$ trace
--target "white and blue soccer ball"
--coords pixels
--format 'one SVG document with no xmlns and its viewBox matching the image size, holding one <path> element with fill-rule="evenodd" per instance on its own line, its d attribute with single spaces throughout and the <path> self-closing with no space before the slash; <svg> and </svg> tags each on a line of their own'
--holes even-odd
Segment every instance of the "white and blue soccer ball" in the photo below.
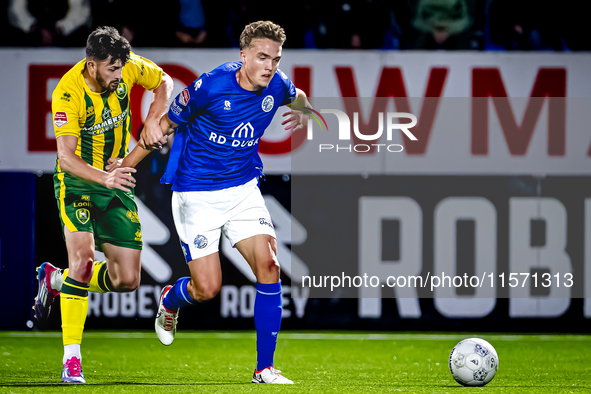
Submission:
<svg viewBox="0 0 591 394">
<path fill-rule="evenodd" d="M 498 369 L 499 361 L 497 353 L 493 346 L 485 340 L 478 338 L 469 338 L 461 341 L 454 347 L 449 356 L 449 369 L 454 379 L 463 386 L 484 386 L 493 379 Z"/>
</svg>

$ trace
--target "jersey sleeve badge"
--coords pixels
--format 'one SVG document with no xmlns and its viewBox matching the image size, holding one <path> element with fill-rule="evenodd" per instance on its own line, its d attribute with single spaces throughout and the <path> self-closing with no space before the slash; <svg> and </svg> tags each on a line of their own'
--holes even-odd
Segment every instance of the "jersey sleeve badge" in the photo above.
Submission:
<svg viewBox="0 0 591 394">
<path fill-rule="evenodd" d="M 54 123 L 58 128 L 63 126 L 69 122 L 68 117 L 66 112 L 63 111 L 59 111 L 55 113 L 54 118 Z"/>
<path fill-rule="evenodd" d="M 187 106 L 188 103 L 190 98 L 189 91 L 186 89 L 185 89 L 180 93 L 179 98 L 179 103 L 184 106 Z"/>
</svg>

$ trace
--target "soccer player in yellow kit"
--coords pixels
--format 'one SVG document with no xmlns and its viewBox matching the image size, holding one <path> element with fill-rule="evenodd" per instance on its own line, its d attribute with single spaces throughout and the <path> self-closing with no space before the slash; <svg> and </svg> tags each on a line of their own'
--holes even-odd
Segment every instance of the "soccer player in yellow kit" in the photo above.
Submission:
<svg viewBox="0 0 591 394">
<path fill-rule="evenodd" d="M 54 175 L 54 189 L 68 253 L 69 270 L 61 271 L 47 262 L 38 268 L 39 291 L 34 306 L 36 318 L 41 322 L 47 318 L 54 298 L 61 293 L 61 312 L 64 349 L 62 383 L 85 383 L 81 367 L 80 345 L 88 308 L 88 292 L 129 292 L 135 290 L 140 284 L 142 239 L 141 228 L 133 193 L 135 169 L 127 167 L 110 168 L 109 162 L 127 156 L 131 129 L 130 90 L 136 83 L 155 93 L 139 143 L 151 148 L 160 148 L 165 141 L 159 126 L 160 117 L 167 112 L 167 103 L 172 91 L 173 80 L 154 63 L 131 52 L 129 43 L 113 27 L 100 27 L 90 34 L 86 48 L 86 58 L 78 63 L 63 76 L 52 95 L 53 120 L 58 152 Z M 94 249 L 104 251 L 108 260 L 94 262 Z"/>
</svg>

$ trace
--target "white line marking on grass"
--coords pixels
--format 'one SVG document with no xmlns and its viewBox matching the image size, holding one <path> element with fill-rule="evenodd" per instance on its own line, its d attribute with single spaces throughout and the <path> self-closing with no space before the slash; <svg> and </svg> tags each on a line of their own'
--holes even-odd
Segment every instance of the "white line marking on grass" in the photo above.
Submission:
<svg viewBox="0 0 591 394">
<path fill-rule="evenodd" d="M 444 340 L 457 341 L 464 338 L 477 337 L 492 341 L 580 341 L 584 342 L 591 341 L 591 335 L 564 335 L 556 334 L 534 335 L 512 335 L 471 333 L 473 334 L 425 334 L 421 333 L 413 334 L 381 333 L 296 333 L 284 332 L 279 335 L 281 339 L 298 340 L 340 340 L 401 341 L 410 340 L 437 341 Z M 177 339 L 226 339 L 230 340 L 253 339 L 257 336 L 254 332 L 177 332 Z M 84 338 L 93 339 L 156 339 L 156 334 L 147 332 L 91 332 L 84 332 Z M 0 332 L 0 337 L 21 338 L 61 338 L 62 334 L 58 332 Z"/>
</svg>

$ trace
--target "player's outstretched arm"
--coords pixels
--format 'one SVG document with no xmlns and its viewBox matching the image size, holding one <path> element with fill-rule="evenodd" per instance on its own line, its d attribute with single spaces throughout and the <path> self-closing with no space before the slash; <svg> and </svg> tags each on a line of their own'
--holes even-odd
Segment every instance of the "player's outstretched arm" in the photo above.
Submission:
<svg viewBox="0 0 591 394">
<path fill-rule="evenodd" d="M 291 104 L 286 105 L 291 109 L 285 113 L 281 116 L 288 117 L 282 123 L 282 125 L 285 125 L 285 130 L 290 130 L 294 132 L 304 127 L 305 123 L 309 116 L 302 112 L 300 108 L 312 108 L 311 104 L 310 104 L 304 91 L 296 88 L 296 97 Z"/>
<path fill-rule="evenodd" d="M 114 158 L 110 158 L 106 167 L 106 170 L 110 172 L 116 168 L 121 167 L 134 167 L 153 150 L 147 147 L 141 136 L 140 139 L 130 154 L 123 159 Z M 173 133 L 178 126 L 178 125 L 170 120 L 166 114 L 161 118 L 159 126 L 165 144 L 167 136 Z"/>
<path fill-rule="evenodd" d="M 63 135 L 57 138 L 57 145 L 59 164 L 62 170 L 86 180 L 98 183 L 110 189 L 115 188 L 124 191 L 129 192 L 131 188 L 135 187 L 135 179 L 131 176 L 130 172 L 136 172 L 135 168 L 124 167 L 120 167 L 108 173 L 90 165 L 83 160 L 75 153 L 78 142 L 78 137 L 71 135 Z"/>
<path fill-rule="evenodd" d="M 159 87 L 154 90 L 153 100 L 148 113 L 141 136 L 145 143 L 147 148 L 156 148 L 160 149 L 165 142 L 160 129 L 160 120 L 167 111 L 168 107 L 168 102 L 171 96 L 173 85 L 173 79 L 167 74 L 163 72 L 162 81 Z"/>
<path fill-rule="evenodd" d="M 140 138 L 140 139 L 134 148 L 124 159 L 118 158 L 108 158 L 108 165 L 105 167 L 106 171 L 110 172 L 117 168 L 122 167 L 136 167 L 139 162 L 153 151 L 153 149 L 150 149 L 145 146 L 145 142 Z"/>
</svg>

